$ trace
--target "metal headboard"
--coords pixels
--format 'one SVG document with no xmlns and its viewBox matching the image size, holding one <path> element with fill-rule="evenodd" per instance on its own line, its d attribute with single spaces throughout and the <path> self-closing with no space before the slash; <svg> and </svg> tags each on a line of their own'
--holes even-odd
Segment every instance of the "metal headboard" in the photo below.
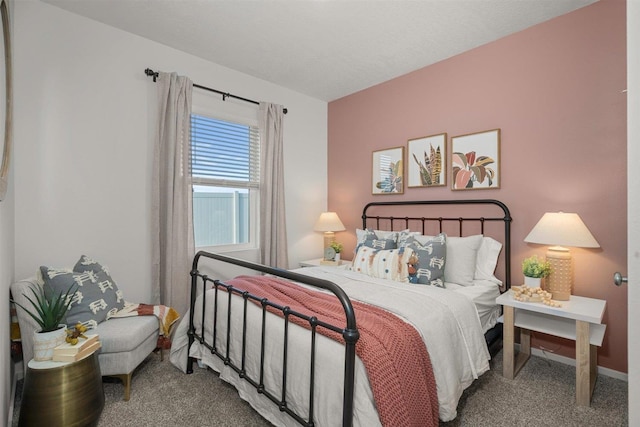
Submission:
<svg viewBox="0 0 640 427">
<path fill-rule="evenodd" d="M 480 227 L 480 233 L 484 235 L 486 222 L 504 222 L 503 254 L 504 258 L 504 289 L 509 289 L 511 282 L 511 257 L 510 228 L 512 219 L 508 207 L 500 201 L 491 199 L 473 199 L 471 200 L 428 200 L 408 201 L 374 202 L 369 203 L 364 207 L 362 215 L 362 224 L 364 229 L 369 224 L 375 223 L 375 228 L 380 229 L 381 221 L 389 224 L 389 230 L 393 231 L 396 225 L 400 229 L 407 229 L 416 224 L 420 225 L 422 234 L 426 234 L 428 224 L 437 223 L 439 232 L 443 232 L 443 225 L 449 223 L 458 223 L 458 236 L 463 236 L 463 223 L 477 223 Z M 503 216 L 416 216 L 370 215 L 366 213 L 370 208 L 382 206 L 416 206 L 419 205 L 493 205 L 498 207 L 502 210 Z"/>
</svg>

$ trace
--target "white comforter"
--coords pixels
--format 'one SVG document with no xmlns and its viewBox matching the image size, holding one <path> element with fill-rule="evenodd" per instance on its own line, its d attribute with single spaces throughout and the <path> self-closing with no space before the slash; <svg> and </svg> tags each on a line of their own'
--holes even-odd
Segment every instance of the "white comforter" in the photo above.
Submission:
<svg viewBox="0 0 640 427">
<path fill-rule="evenodd" d="M 464 389 L 489 368 L 489 356 L 476 308 L 469 299 L 453 291 L 427 286 L 409 285 L 370 277 L 354 272 L 332 268 L 318 267 L 302 269 L 298 272 L 332 281 L 342 287 L 351 298 L 376 305 L 396 314 L 416 327 L 424 339 L 430 356 L 437 385 L 440 419 L 446 422 L 455 418 L 458 401 Z M 340 344 L 323 336 L 317 336 L 317 342 L 315 419 L 317 426 L 333 426 L 341 424 L 344 351 Z M 281 412 L 265 397 L 259 394 L 227 366 L 196 341 L 188 353 L 220 373 L 221 377 L 238 388 L 239 394 L 267 419 L 276 425 L 298 425 L 292 418 Z M 298 410 L 308 407 L 308 358 L 309 332 L 292 324 L 289 331 L 291 344 L 296 346 L 296 351 L 289 351 L 287 399 L 292 407 Z M 367 426 L 380 425 L 364 365 L 357 358 L 354 403 L 354 425 Z M 186 372 L 188 313 L 183 318 L 176 331 L 170 357 L 171 362 Z M 253 378 L 258 378 L 260 330 L 256 327 L 248 329 L 247 370 Z M 279 396 L 282 375 L 280 361 L 265 372 L 265 386 Z M 281 341 L 282 320 L 275 316 L 269 316 L 266 334 Z M 282 361 L 282 343 L 273 343 L 267 347 L 267 359 Z M 261 310 L 253 304 L 249 304 L 249 322 L 260 324 Z M 231 357 L 239 364 L 240 342 L 231 343 Z M 234 315 L 241 315 L 241 298 L 235 298 L 231 308 Z M 240 341 L 241 334 L 240 325 L 232 326 L 231 336 Z M 224 329 L 219 329 L 217 342 L 220 348 L 224 349 Z M 226 295 L 219 295 L 219 309 L 226 310 Z M 211 338 L 211 321 L 205 321 L 205 333 Z M 226 327 L 226 315 L 219 315 L 219 325 Z M 196 304 L 196 320 L 200 315 L 200 299 Z M 213 299 L 210 295 L 207 299 L 208 307 L 213 307 Z"/>
</svg>

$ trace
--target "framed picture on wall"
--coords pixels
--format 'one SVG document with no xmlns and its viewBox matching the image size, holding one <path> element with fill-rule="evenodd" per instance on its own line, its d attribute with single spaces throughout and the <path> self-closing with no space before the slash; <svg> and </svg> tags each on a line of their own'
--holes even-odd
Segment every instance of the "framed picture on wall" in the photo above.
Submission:
<svg viewBox="0 0 640 427">
<path fill-rule="evenodd" d="M 372 173 L 372 194 L 402 194 L 404 191 L 404 147 L 397 147 L 388 149 L 375 151 L 373 152 Z"/>
<path fill-rule="evenodd" d="M 442 186 L 446 185 L 446 148 L 447 134 L 443 133 L 435 135 L 412 139 L 408 140 L 407 146 L 408 150 L 407 161 L 407 179 L 408 187 L 425 187 Z"/>
<path fill-rule="evenodd" d="M 452 190 L 500 189 L 500 128 L 487 131 L 452 137 L 451 142 L 451 162 L 452 178 L 451 186 Z"/>
</svg>

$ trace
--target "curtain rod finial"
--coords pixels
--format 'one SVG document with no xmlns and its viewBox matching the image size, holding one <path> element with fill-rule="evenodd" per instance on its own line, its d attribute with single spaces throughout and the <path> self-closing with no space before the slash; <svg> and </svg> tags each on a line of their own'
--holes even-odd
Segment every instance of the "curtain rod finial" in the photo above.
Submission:
<svg viewBox="0 0 640 427">
<path fill-rule="evenodd" d="M 153 81 L 156 82 L 157 77 L 158 79 L 159 74 L 158 72 L 154 72 L 152 69 L 148 68 L 145 69 L 145 73 L 147 76 L 151 76 L 153 77 Z"/>
</svg>

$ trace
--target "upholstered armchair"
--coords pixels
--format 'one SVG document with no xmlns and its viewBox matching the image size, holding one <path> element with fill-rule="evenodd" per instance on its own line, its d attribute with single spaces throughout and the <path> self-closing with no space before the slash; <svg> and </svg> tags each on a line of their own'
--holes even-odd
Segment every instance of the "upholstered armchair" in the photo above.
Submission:
<svg viewBox="0 0 640 427">
<path fill-rule="evenodd" d="M 102 345 L 98 357 L 102 376 L 113 376 L 121 379 L 124 385 L 124 400 L 128 402 L 130 395 L 132 374 L 136 367 L 156 349 L 159 332 L 159 322 L 155 316 L 137 316 L 133 317 L 113 318 L 99 322 L 90 332 L 98 334 Z M 24 369 L 26 374 L 28 361 L 33 358 L 33 334 L 38 328 L 37 323 L 23 309 L 17 306 L 17 315 L 21 333 Z M 30 288 L 42 285 L 34 278 L 19 281 L 11 285 L 11 292 L 13 300 L 26 307 L 30 307 L 30 303 L 25 296 L 33 297 Z"/>
</svg>

